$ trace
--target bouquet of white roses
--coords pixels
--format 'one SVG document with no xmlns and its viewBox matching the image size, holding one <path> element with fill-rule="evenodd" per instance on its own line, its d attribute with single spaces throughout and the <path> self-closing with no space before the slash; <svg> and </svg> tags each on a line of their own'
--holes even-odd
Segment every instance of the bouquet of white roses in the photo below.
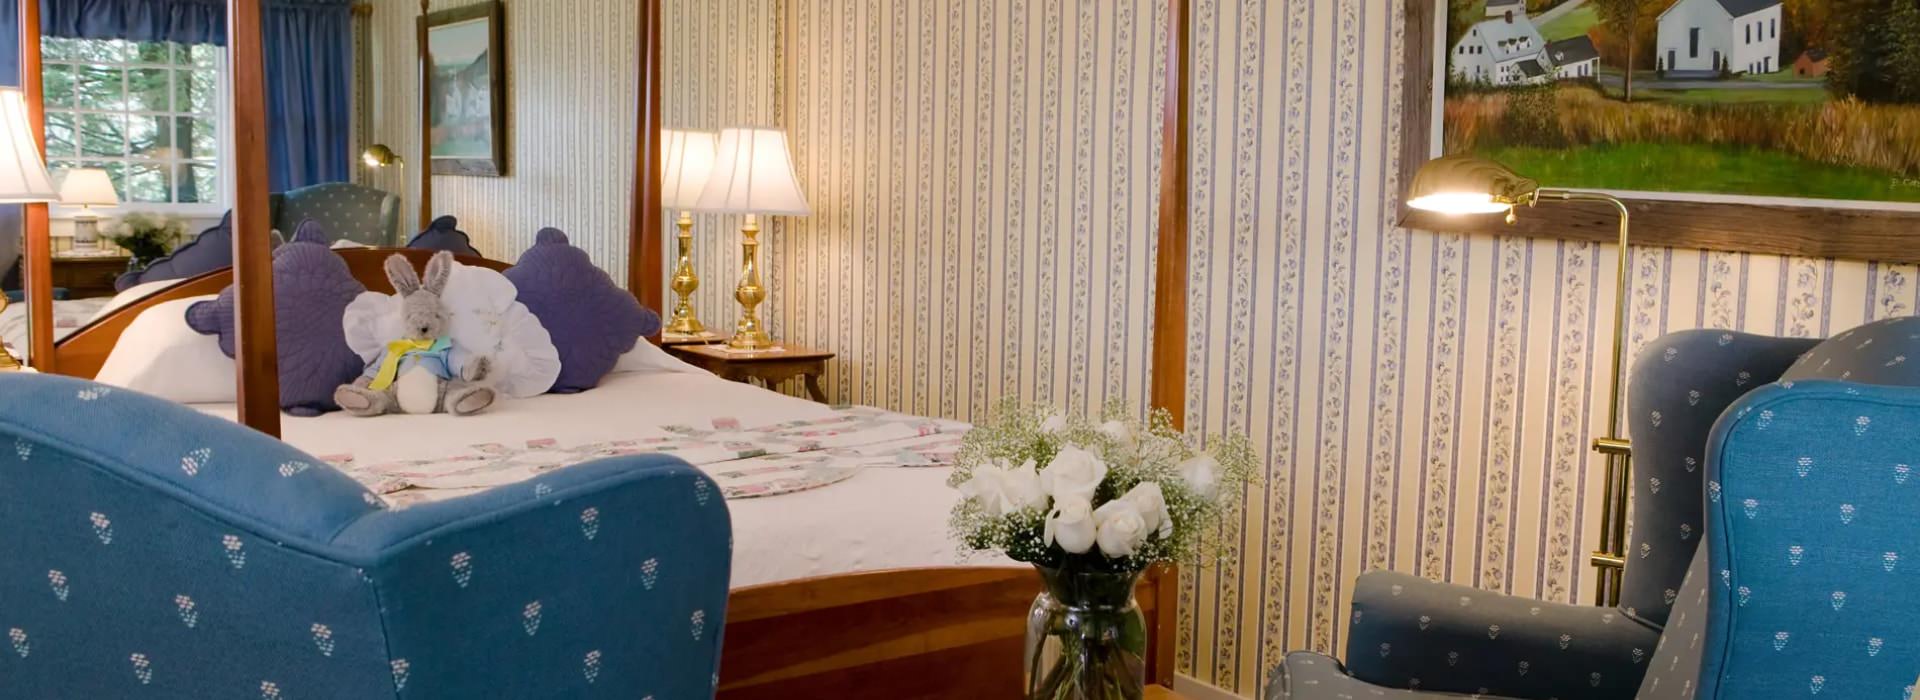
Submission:
<svg viewBox="0 0 1920 700">
<path fill-rule="evenodd" d="M 1010 558 L 1050 569 L 1101 572 L 1138 572 L 1153 564 L 1195 559 L 1211 550 L 1214 527 L 1239 499 L 1257 464 L 1245 436 L 1216 436 L 1204 452 L 1195 448 L 1175 429 L 1165 411 L 1154 411 L 1145 422 L 1130 417 L 1123 406 L 1111 403 L 1097 419 L 1064 415 L 1049 408 L 1007 402 L 965 436 L 950 483 L 965 495 L 950 519 L 957 538 L 969 549 L 1004 552 Z"/>
</svg>

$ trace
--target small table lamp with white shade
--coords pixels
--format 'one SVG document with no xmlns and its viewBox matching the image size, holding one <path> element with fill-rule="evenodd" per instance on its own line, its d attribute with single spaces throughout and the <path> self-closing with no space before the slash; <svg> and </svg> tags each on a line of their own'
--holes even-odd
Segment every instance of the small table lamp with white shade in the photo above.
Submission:
<svg viewBox="0 0 1920 700">
<path fill-rule="evenodd" d="M 708 181 L 714 164 L 716 141 L 715 134 L 703 131 L 665 130 L 664 137 L 662 205 L 666 208 L 678 210 L 678 248 L 679 258 L 670 286 L 676 295 L 676 303 L 664 331 L 671 334 L 696 335 L 704 333 L 705 328 L 693 308 L 690 297 L 700 284 L 691 257 L 693 219 L 691 213 Z"/>
<path fill-rule="evenodd" d="M 743 308 L 728 346 L 737 350 L 758 350 L 772 347 L 772 342 L 762 326 L 756 308 L 766 297 L 757 262 L 759 215 L 810 216 L 811 209 L 799 185 L 784 131 L 768 128 L 728 128 L 720 132 L 717 155 L 711 176 L 697 200 L 695 211 L 744 214 L 741 278 L 734 295 Z"/>
<path fill-rule="evenodd" d="M 32 132 L 23 94 L 18 88 L 0 88 L 0 203 L 41 203 L 57 201 L 60 195 L 45 166 Z M 19 367 L 17 360 L 0 346 L 0 368 L 10 369 Z M 6 297 L 0 294 L 0 311 L 6 306 Z"/>
<path fill-rule="evenodd" d="M 90 168 L 76 168 L 64 171 L 56 178 L 60 201 L 63 205 L 80 207 L 81 211 L 74 216 L 75 226 L 73 244 L 74 250 L 92 250 L 99 248 L 98 222 L 100 215 L 94 212 L 94 207 L 115 207 L 121 202 L 106 170 Z"/>
</svg>

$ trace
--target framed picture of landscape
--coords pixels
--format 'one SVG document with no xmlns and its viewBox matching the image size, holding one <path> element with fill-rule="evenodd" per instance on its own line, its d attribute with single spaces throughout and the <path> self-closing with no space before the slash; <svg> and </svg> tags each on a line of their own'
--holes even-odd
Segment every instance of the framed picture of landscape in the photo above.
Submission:
<svg viewBox="0 0 1920 700">
<path fill-rule="evenodd" d="M 1499 162 L 1548 186 L 1609 191 L 1630 200 L 1636 243 L 1909 262 L 1920 258 L 1920 24 L 1920 7 L 1909 0 L 1408 0 L 1407 107 L 1410 119 L 1402 151 L 1403 183 L 1428 157 L 1465 152 Z M 1511 227 L 1498 220 L 1445 219 L 1403 208 L 1403 218 L 1412 226 L 1603 240 L 1613 235 L 1616 218 L 1608 209 L 1568 204 L 1543 205 Z"/>
<path fill-rule="evenodd" d="M 455 175 L 500 176 L 505 173 L 506 118 L 506 91 L 504 53 L 504 11 L 498 0 L 424 15 L 420 18 L 422 42 L 420 61 L 427 84 L 423 120 L 432 174 Z"/>
</svg>

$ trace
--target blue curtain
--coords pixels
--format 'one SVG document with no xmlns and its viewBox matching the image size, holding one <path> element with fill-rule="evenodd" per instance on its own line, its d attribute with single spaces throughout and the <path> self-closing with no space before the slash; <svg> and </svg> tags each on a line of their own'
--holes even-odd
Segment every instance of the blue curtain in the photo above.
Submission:
<svg viewBox="0 0 1920 700">
<path fill-rule="evenodd" d="M 269 121 L 269 185 L 275 192 L 350 178 L 351 84 L 352 72 L 351 0 L 266 0 L 263 12 L 267 109 Z M 54 37 L 226 44 L 226 0 L 43 0 L 43 33 Z M 7 51 L 7 61 L 17 62 L 17 51 Z M 9 7 L 18 0 L 0 0 Z"/>
</svg>

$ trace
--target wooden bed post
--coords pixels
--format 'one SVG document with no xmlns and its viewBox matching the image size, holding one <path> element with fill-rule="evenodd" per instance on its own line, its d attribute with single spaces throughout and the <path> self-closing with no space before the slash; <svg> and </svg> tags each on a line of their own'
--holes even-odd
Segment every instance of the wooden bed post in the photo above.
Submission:
<svg viewBox="0 0 1920 700">
<path fill-rule="evenodd" d="M 236 308 L 235 324 L 238 419 L 245 425 L 277 438 L 280 434 L 277 342 L 270 246 L 267 123 L 264 90 L 264 56 L 261 32 L 261 0 L 228 0 L 228 41 L 234 141 L 233 267 Z"/>
<path fill-rule="evenodd" d="M 432 67 L 428 47 L 428 30 L 426 18 L 429 12 L 429 0 L 419 0 L 420 14 L 417 21 L 416 44 L 418 55 L 418 84 L 420 95 L 420 152 L 416 168 L 419 181 L 418 230 L 426 230 L 433 218 L 432 192 L 431 125 L 432 95 L 431 90 Z"/>
<path fill-rule="evenodd" d="M 1167 81 L 1166 100 L 1164 105 L 1162 183 L 1157 236 L 1156 285 L 1150 392 L 1151 405 L 1169 411 L 1176 430 L 1185 430 L 1186 348 L 1188 332 L 1189 196 L 1188 187 L 1190 122 L 1190 12 L 1188 0 L 1169 0 Z M 1162 572 L 1154 590 L 1158 599 L 1149 674 L 1156 682 L 1171 686 L 1174 674 L 1179 581 L 1177 569 L 1170 567 Z"/>
<path fill-rule="evenodd" d="M 662 70 L 660 54 L 661 42 L 660 0 L 640 0 L 638 63 L 639 101 L 636 123 L 635 175 L 630 228 L 630 248 L 628 256 L 628 288 L 644 306 L 657 310 L 664 309 L 662 220 L 661 125 Z"/>
<path fill-rule="evenodd" d="M 23 205 L 23 281 L 29 317 L 29 338 L 27 350 L 31 366 L 42 372 L 53 372 L 57 368 L 53 330 L 51 266 L 52 251 L 48 205 L 43 202 Z M 18 7 L 20 30 L 20 82 L 34 140 L 44 163 L 45 157 L 45 113 L 42 66 L 40 12 L 39 1 L 21 0 Z"/>
</svg>

